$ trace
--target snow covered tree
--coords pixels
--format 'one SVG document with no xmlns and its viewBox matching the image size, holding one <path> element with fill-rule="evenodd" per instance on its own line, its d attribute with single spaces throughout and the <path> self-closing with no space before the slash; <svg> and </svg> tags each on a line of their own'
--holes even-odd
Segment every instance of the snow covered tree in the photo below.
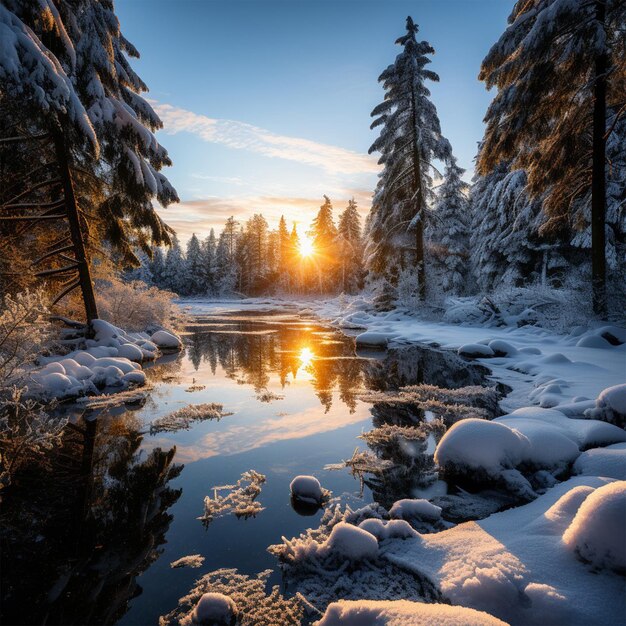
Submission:
<svg viewBox="0 0 626 626">
<path fill-rule="evenodd" d="M 216 290 L 216 261 L 217 241 L 213 227 L 208 236 L 203 242 L 201 247 L 202 259 L 202 268 L 201 272 L 204 282 L 204 286 L 201 293 L 210 294 L 214 294 Z"/>
<path fill-rule="evenodd" d="M 458 295 L 462 295 L 467 290 L 469 230 L 468 224 L 469 206 L 468 195 L 469 185 L 463 181 L 461 177 L 465 171 L 457 165 L 456 158 L 451 156 L 445 171 L 444 181 L 438 191 L 437 200 L 435 205 L 431 239 L 435 263 L 441 275 L 441 285 L 444 291 Z"/>
<path fill-rule="evenodd" d="M 278 240 L 279 270 L 280 274 L 278 280 L 280 288 L 284 290 L 289 291 L 291 287 L 291 273 L 290 269 L 291 255 L 290 235 L 284 215 L 281 215 L 278 228 Z"/>
<path fill-rule="evenodd" d="M 496 86 L 499 90 L 486 114 L 486 134 L 478 160 L 478 171 L 484 175 L 493 170 L 502 160 L 510 160 L 512 169 L 524 169 L 528 177 L 528 192 L 535 197 L 541 197 L 547 221 L 542 230 L 554 232 L 571 228 L 577 201 L 591 204 L 591 259 L 594 310 L 601 314 L 606 312 L 605 270 L 606 210 L 606 146 L 618 120 L 624 113 L 624 94 L 626 90 L 626 44 L 623 33 L 626 16 L 626 4 L 621 0 L 517 0 L 509 19 L 509 26 L 484 59 L 480 75 L 489 88 Z"/>
<path fill-rule="evenodd" d="M 355 292 L 361 287 L 363 276 L 363 258 L 361 221 L 356 202 L 353 198 L 349 200 L 347 208 L 340 214 L 338 226 L 338 243 L 341 266 L 341 288 L 344 293 Z"/>
<path fill-rule="evenodd" d="M 165 259 L 161 247 L 154 247 L 152 251 L 152 258 L 150 264 L 150 272 L 152 276 L 153 285 L 160 287 L 164 287 L 164 281 Z"/>
<path fill-rule="evenodd" d="M 323 292 L 334 288 L 337 260 L 337 230 L 333 218 L 333 209 L 332 204 L 328 196 L 324 195 L 324 201 L 312 222 L 310 231 L 308 233 L 312 240 L 313 244 L 314 258 L 316 265 L 319 291 Z"/>
<path fill-rule="evenodd" d="M 237 269 L 234 263 L 234 251 L 232 256 L 230 250 L 232 235 L 226 227 L 221 233 L 217 245 L 215 257 L 215 288 L 218 295 L 229 295 L 234 292 L 237 281 Z"/>
<path fill-rule="evenodd" d="M 201 246 L 198 237 L 193 233 L 187 244 L 185 263 L 185 289 L 181 292 L 187 295 L 197 295 L 206 293 L 207 286 L 204 274 L 205 269 Z"/>
<path fill-rule="evenodd" d="M 368 151 L 381 153 L 379 161 L 384 167 L 378 183 L 370 216 L 367 222 L 367 260 L 369 269 L 375 273 L 388 275 L 392 266 L 406 267 L 411 256 L 417 269 L 420 293 L 423 298 L 425 285 L 424 230 L 428 205 L 432 198 L 432 179 L 430 173 L 435 159 L 447 160 L 451 153 L 450 143 L 441 135 L 440 124 L 434 104 L 430 101 L 426 81 L 439 81 L 438 75 L 426 68 L 434 51 L 429 43 L 416 41 L 417 26 L 409 15 L 406 22 L 406 34 L 395 41 L 403 48 L 395 61 L 378 77 L 385 91 L 385 100 L 371 112 L 375 119 L 371 128 L 381 127 L 380 135 Z M 414 233 L 412 247 L 408 236 L 411 229 Z"/>
<path fill-rule="evenodd" d="M 185 295 L 187 280 L 186 275 L 185 260 L 178 238 L 174 235 L 166 255 L 163 273 L 163 286 L 167 289 L 181 295 Z"/>
</svg>

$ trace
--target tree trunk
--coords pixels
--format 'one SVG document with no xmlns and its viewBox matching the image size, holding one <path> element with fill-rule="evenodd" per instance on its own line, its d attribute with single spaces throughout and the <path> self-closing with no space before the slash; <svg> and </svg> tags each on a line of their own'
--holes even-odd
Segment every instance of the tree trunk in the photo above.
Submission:
<svg viewBox="0 0 626 626">
<path fill-rule="evenodd" d="M 64 137 L 61 130 L 57 130 L 54 134 L 54 140 L 56 155 L 59 167 L 59 172 L 62 183 L 64 195 L 64 201 L 77 267 L 87 321 L 89 323 L 98 317 L 97 307 L 90 272 L 89 264 L 86 253 L 83 239 L 69 163 L 69 157 Z"/>
<path fill-rule="evenodd" d="M 413 133 L 413 151 L 412 155 L 413 167 L 413 186 L 412 190 L 416 203 L 417 209 L 420 219 L 416 226 L 416 262 L 418 285 L 418 294 L 421 301 L 425 296 L 425 273 L 424 250 L 424 215 L 422 182 L 421 169 L 421 162 L 417 140 L 417 115 L 414 90 L 411 91 L 411 99 L 413 122 L 412 135 Z"/>
<path fill-rule="evenodd" d="M 591 203 L 592 267 L 593 310 L 596 314 L 606 316 L 607 311 L 606 290 L 606 243 L 605 224 L 606 204 L 605 155 L 606 143 L 606 103 L 608 56 L 605 50 L 595 60 L 595 74 L 593 120 L 592 199 Z M 604 29 L 605 13 L 605 0 L 596 0 L 596 18 L 600 26 Z"/>
</svg>

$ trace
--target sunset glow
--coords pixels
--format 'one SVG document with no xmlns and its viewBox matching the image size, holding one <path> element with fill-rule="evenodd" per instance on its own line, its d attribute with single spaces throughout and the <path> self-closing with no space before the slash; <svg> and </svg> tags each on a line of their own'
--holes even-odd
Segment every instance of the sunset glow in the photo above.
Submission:
<svg viewBox="0 0 626 626">
<path fill-rule="evenodd" d="M 299 254 L 304 258 L 312 256 L 315 252 L 314 245 L 312 239 L 308 237 L 303 236 L 299 243 Z"/>
<path fill-rule="evenodd" d="M 314 355 L 311 349 L 307 347 L 301 349 L 299 356 L 302 366 L 306 368 L 313 361 Z"/>
</svg>

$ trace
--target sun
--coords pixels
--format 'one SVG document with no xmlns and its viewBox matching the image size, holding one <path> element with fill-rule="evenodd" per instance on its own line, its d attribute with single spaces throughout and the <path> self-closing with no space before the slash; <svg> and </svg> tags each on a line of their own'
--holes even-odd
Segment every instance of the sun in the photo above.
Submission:
<svg viewBox="0 0 626 626">
<path fill-rule="evenodd" d="M 308 237 L 303 237 L 299 242 L 299 252 L 300 256 L 304 258 L 312 256 L 315 252 L 313 240 Z"/>
<path fill-rule="evenodd" d="M 300 352 L 299 357 L 302 366 L 306 368 L 310 365 L 314 357 L 314 355 L 311 349 L 307 347 L 303 347 Z"/>
</svg>

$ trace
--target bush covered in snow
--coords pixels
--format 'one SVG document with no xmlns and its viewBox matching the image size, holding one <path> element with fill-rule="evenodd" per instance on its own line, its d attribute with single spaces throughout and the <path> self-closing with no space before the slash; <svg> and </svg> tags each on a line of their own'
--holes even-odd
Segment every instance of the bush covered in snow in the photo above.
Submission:
<svg viewBox="0 0 626 626">
<path fill-rule="evenodd" d="M 563 534 L 563 543 L 596 569 L 607 568 L 626 575 L 626 480 L 607 484 L 596 489 L 585 498 L 568 528 Z"/>
<path fill-rule="evenodd" d="M 189 626 L 199 623 L 192 620 L 200 616 L 196 610 L 205 594 L 212 594 L 205 603 L 212 609 L 228 605 L 232 611 L 231 601 L 236 607 L 239 618 L 238 626 L 300 626 L 306 604 L 299 594 L 286 599 L 280 592 L 278 586 L 273 587 L 269 593 L 266 590 L 267 582 L 273 570 L 266 570 L 254 576 L 241 575 L 235 569 L 222 569 L 207 574 L 198 580 L 190 593 L 179 600 L 178 608 L 159 619 L 159 626 Z M 218 594 L 229 599 L 218 603 L 217 598 Z M 200 614 L 205 606 L 200 605 Z"/>
</svg>

